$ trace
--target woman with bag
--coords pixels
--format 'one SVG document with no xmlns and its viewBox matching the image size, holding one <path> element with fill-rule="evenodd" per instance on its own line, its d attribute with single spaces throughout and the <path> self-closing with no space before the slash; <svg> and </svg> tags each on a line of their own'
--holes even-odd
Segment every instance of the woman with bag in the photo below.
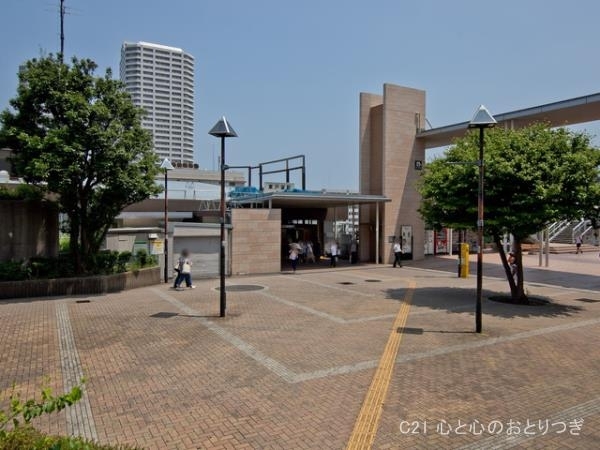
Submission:
<svg viewBox="0 0 600 450">
<path fill-rule="evenodd" d="M 174 283 L 174 289 L 180 289 L 181 283 L 183 281 L 185 281 L 187 287 L 194 290 L 195 286 L 192 284 L 191 275 L 191 269 L 192 263 L 189 257 L 189 252 L 187 249 L 183 249 L 179 258 L 177 262 L 176 270 L 178 273 Z"/>
</svg>

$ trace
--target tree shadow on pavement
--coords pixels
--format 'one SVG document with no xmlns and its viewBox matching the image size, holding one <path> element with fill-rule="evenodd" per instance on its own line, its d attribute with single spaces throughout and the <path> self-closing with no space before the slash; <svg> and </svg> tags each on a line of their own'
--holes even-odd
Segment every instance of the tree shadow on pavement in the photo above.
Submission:
<svg viewBox="0 0 600 450">
<path fill-rule="evenodd" d="M 586 309 L 582 307 L 562 304 L 550 298 L 537 295 L 534 298 L 544 300 L 535 305 L 524 305 L 498 302 L 490 300 L 490 297 L 507 296 L 506 292 L 496 292 L 485 289 L 482 294 L 482 309 L 484 314 L 505 318 L 550 317 L 556 317 L 575 316 Z M 426 287 L 424 288 L 416 288 L 413 295 L 412 306 L 422 308 L 428 308 L 434 310 L 444 310 L 450 314 L 458 314 L 475 311 L 476 295 L 476 289 L 445 287 Z M 406 289 L 386 289 L 387 298 L 402 301 L 406 294 Z"/>
<path fill-rule="evenodd" d="M 569 272 L 563 272 L 546 268 L 528 267 L 524 267 L 524 278 L 525 286 L 540 283 L 558 286 L 566 288 L 596 290 L 600 290 L 600 277 L 596 275 L 585 274 Z M 497 278 L 505 281 L 508 288 L 508 282 L 502 265 L 497 263 L 487 263 L 483 262 L 483 276 Z M 447 259 L 435 261 L 437 265 L 429 267 L 435 270 L 448 273 L 457 276 L 457 265 L 456 261 Z M 476 264 L 472 261 L 469 267 L 471 276 L 476 274 Z M 419 264 L 417 262 L 412 265 L 418 268 Z"/>
</svg>

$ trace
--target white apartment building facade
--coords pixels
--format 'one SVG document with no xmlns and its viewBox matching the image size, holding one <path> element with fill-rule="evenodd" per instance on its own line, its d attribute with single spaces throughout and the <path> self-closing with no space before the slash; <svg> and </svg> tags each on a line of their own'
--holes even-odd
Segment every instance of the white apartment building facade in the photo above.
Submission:
<svg viewBox="0 0 600 450">
<path fill-rule="evenodd" d="M 194 57 L 178 48 L 144 42 L 131 43 L 126 41 L 121 48 L 120 78 L 131 95 L 135 105 L 143 108 L 147 112 L 142 122 L 143 127 L 152 132 L 155 151 L 161 159 L 169 158 L 174 165 L 192 167 L 194 158 Z"/>
</svg>

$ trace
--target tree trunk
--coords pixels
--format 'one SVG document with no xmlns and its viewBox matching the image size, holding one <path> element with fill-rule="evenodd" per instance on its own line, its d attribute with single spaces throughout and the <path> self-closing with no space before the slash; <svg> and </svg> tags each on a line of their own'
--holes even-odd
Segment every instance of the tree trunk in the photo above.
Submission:
<svg viewBox="0 0 600 450">
<path fill-rule="evenodd" d="M 108 230 L 112 227 L 112 223 L 104 226 L 98 229 L 90 238 L 90 251 L 94 254 L 98 253 L 105 242 L 106 235 L 108 234 Z"/>
<path fill-rule="evenodd" d="M 522 239 L 515 237 L 514 242 L 514 251 L 516 259 L 517 268 L 516 269 L 517 284 L 515 292 L 511 291 L 512 297 L 513 302 L 517 303 L 521 303 L 525 304 L 529 302 L 526 294 L 524 288 L 524 280 L 522 258 Z"/>
<path fill-rule="evenodd" d="M 69 234 L 70 238 L 69 247 L 72 261 L 76 275 L 83 273 L 83 267 L 81 257 L 81 252 L 79 240 L 80 234 L 80 225 L 79 218 L 77 212 L 69 211 L 67 215 L 69 219 Z"/>
<path fill-rule="evenodd" d="M 528 303 L 528 299 L 524 289 L 522 257 L 521 239 L 516 237 L 514 239 L 514 247 L 513 251 L 515 258 L 516 269 L 514 274 L 503 247 L 499 236 L 495 236 L 494 239 L 500 255 L 510 289 L 512 302 L 521 304 Z"/>
<path fill-rule="evenodd" d="M 89 233 L 90 227 L 88 209 L 88 199 L 80 189 L 79 200 L 80 226 L 80 245 L 82 257 L 82 265 L 84 270 L 88 271 L 93 264 L 91 260 L 93 254 L 90 250 L 90 238 Z"/>
</svg>

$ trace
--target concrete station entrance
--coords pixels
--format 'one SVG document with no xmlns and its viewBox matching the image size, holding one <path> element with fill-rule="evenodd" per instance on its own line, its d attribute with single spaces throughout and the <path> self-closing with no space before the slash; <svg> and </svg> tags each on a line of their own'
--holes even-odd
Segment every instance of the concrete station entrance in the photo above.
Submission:
<svg viewBox="0 0 600 450">
<path fill-rule="evenodd" d="M 326 255 L 331 240 L 338 240 L 335 235 L 327 234 L 327 223 L 347 217 L 348 207 L 356 205 L 371 205 L 377 210 L 381 208 L 381 204 L 391 200 L 384 196 L 320 191 L 282 191 L 265 193 L 260 192 L 230 200 L 233 211 L 241 212 L 238 208 L 279 211 L 280 217 L 280 233 L 277 258 L 280 262 L 280 267 L 285 267 L 287 263 L 289 246 L 289 242 L 312 242 L 315 254 Z M 367 256 L 361 257 L 361 255 L 368 255 L 371 249 L 360 249 L 360 235 L 358 235 L 359 245 L 358 260 L 369 260 Z M 343 252 L 347 253 L 348 249 L 342 248 Z M 251 234 L 257 230 L 248 230 Z M 235 223 L 233 227 L 234 233 L 236 228 Z M 239 238 L 245 240 L 250 238 Z"/>
</svg>

